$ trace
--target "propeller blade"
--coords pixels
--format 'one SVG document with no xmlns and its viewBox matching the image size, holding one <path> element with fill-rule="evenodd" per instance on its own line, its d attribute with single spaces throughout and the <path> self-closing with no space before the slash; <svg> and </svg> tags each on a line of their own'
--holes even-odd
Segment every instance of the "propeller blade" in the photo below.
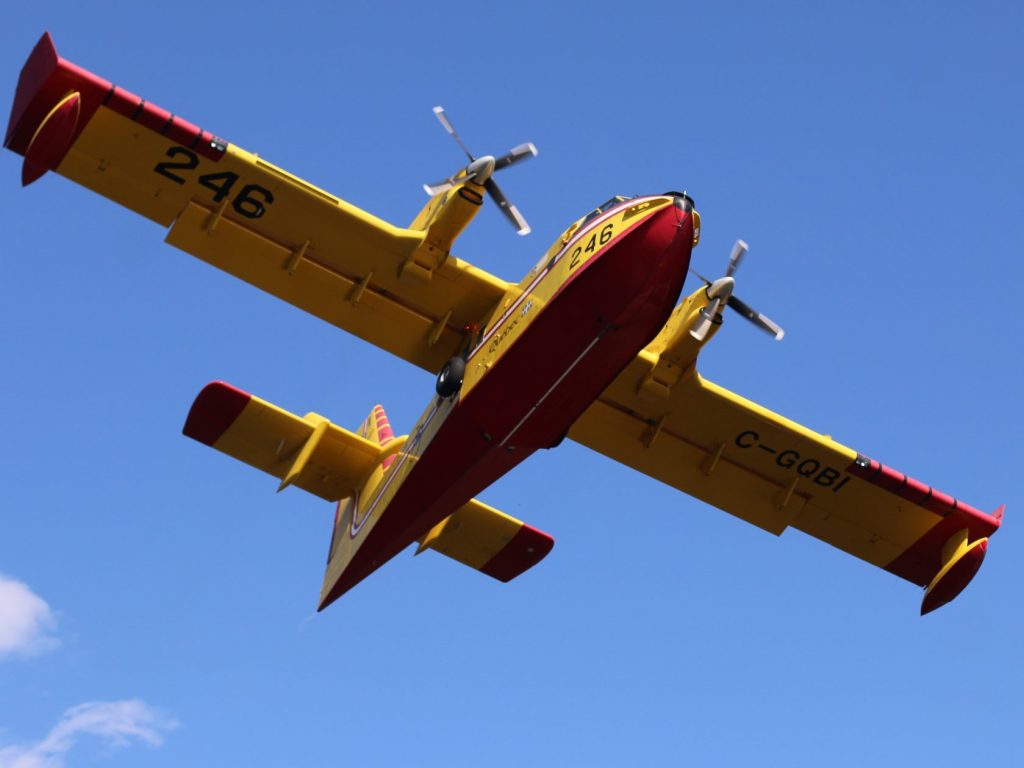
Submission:
<svg viewBox="0 0 1024 768">
<path fill-rule="evenodd" d="M 699 342 L 704 341 L 713 323 L 714 318 L 718 311 L 722 300 L 716 296 L 700 313 L 700 317 L 698 321 L 690 331 L 690 335 Z"/>
<path fill-rule="evenodd" d="M 424 183 L 423 188 L 427 195 L 432 197 L 448 190 L 454 186 L 454 181 L 450 178 L 432 185 Z"/>
<path fill-rule="evenodd" d="M 428 195 L 433 196 L 443 192 L 447 191 L 456 185 L 476 179 L 477 171 L 470 171 L 471 166 L 444 180 L 434 184 L 424 184 L 423 188 Z"/>
<path fill-rule="evenodd" d="M 445 192 L 457 185 L 469 180 L 483 185 L 490 196 L 521 235 L 529 234 L 531 230 L 525 219 L 515 206 L 509 202 L 491 176 L 494 171 L 512 165 L 537 154 L 537 148 L 531 143 L 519 144 L 497 159 L 487 154 L 476 159 L 457 132 L 441 106 L 435 106 L 433 112 L 447 133 L 454 139 L 470 160 L 470 164 L 465 169 L 442 181 L 434 184 L 426 184 L 422 187 L 429 195 L 434 196 Z"/>
<path fill-rule="evenodd" d="M 738 268 L 739 265 L 749 248 L 746 242 L 741 239 L 736 241 L 730 256 L 729 265 L 724 276 L 732 276 Z"/>
<path fill-rule="evenodd" d="M 489 177 L 484 184 L 485 188 L 492 198 L 499 206 L 504 214 L 516 228 L 518 234 L 523 235 L 529 234 L 531 230 L 525 219 L 515 206 L 509 202 L 493 179 Z"/>
<path fill-rule="evenodd" d="M 703 282 L 708 286 L 712 285 L 712 281 L 705 277 L 701 274 L 691 267 L 688 271 L 691 273 Z"/>
<path fill-rule="evenodd" d="M 433 109 L 434 113 L 450 136 L 454 139 L 467 156 L 471 162 L 476 159 L 469 150 L 447 117 L 447 116 L 442 106 L 435 106 Z"/>
<path fill-rule="evenodd" d="M 507 167 L 521 161 L 537 155 L 537 148 L 531 143 L 524 143 L 513 148 L 508 152 L 495 160 L 494 170 L 496 170 Z"/>
<path fill-rule="evenodd" d="M 776 341 L 781 341 L 784 335 L 784 330 L 777 324 L 769 318 L 754 309 L 733 295 L 728 298 L 727 305 L 758 327 L 768 333 L 774 336 Z"/>
</svg>

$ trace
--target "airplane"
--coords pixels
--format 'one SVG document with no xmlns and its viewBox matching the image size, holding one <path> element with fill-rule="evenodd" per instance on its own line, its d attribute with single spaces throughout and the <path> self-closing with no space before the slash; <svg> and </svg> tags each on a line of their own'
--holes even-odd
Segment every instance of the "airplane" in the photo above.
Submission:
<svg viewBox="0 0 1024 768">
<path fill-rule="evenodd" d="M 472 154 L 441 107 L 434 114 L 469 159 L 464 168 L 425 189 L 431 198 L 408 227 L 394 226 L 59 56 L 48 33 L 42 35 L 21 72 L 3 145 L 23 156 L 22 183 L 27 186 L 52 170 L 166 227 L 166 242 L 437 376 L 428 405 L 408 435 L 397 437 L 379 404 L 353 432 L 314 412 L 299 416 L 224 382 L 214 381 L 198 394 L 185 421 L 183 434 L 276 477 L 279 491 L 293 485 L 337 505 L 318 607 L 321 611 L 403 550 L 435 551 L 506 583 L 540 562 L 554 546 L 552 536 L 476 500 L 475 496 L 538 450 L 554 448 L 566 437 L 778 536 L 793 527 L 923 588 L 922 616 L 955 599 L 981 567 L 990 537 L 1001 525 L 1005 504 L 990 515 L 707 380 L 696 371 L 699 353 L 721 328 L 727 307 L 779 340 L 783 329 L 735 296 L 735 276 L 747 246 L 738 240 L 722 277 L 707 279 L 679 301 L 700 234 L 700 214 L 686 191 L 612 198 L 570 224 L 519 283 L 506 282 L 452 255 L 452 245 L 490 197 L 521 235 L 530 227 L 494 181 L 494 173 L 536 155 L 533 144 L 521 144 L 502 156 Z"/>
</svg>

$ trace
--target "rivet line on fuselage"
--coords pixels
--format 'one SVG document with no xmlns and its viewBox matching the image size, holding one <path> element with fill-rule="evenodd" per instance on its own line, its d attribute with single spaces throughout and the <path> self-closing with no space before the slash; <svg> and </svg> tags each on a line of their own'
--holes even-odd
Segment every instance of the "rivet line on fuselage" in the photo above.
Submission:
<svg viewBox="0 0 1024 768">
<path fill-rule="evenodd" d="M 499 444 L 505 446 L 508 441 L 515 433 L 540 406 L 573 370 L 579 363 L 591 350 L 602 337 L 610 326 L 605 326 L 583 351 L 531 408 L 527 413 L 513 428 Z"/>
</svg>

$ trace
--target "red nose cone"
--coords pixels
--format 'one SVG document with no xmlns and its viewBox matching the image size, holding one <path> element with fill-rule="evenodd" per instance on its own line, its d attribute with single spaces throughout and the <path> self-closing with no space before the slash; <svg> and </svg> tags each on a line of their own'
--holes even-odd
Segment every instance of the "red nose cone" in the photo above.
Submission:
<svg viewBox="0 0 1024 768">
<path fill-rule="evenodd" d="M 924 596 L 921 607 L 921 615 L 927 614 L 953 600 L 969 584 L 982 564 L 987 548 L 988 538 L 983 538 L 973 544 L 957 558 L 939 580 L 931 585 Z"/>
<path fill-rule="evenodd" d="M 81 98 L 76 91 L 63 98 L 49 113 L 36 131 L 25 153 L 22 174 L 22 183 L 25 187 L 39 178 L 49 170 L 54 170 L 64 158 L 73 140 L 80 112 Z"/>
</svg>

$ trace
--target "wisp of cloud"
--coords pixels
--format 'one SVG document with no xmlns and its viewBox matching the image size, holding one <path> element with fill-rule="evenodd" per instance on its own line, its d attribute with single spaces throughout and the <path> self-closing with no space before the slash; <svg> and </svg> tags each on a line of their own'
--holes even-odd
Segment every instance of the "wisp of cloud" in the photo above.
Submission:
<svg viewBox="0 0 1024 768">
<path fill-rule="evenodd" d="M 73 748 L 82 735 L 97 736 L 113 748 L 124 748 L 136 741 L 154 747 L 163 744 L 163 733 L 177 727 L 177 722 L 153 709 L 140 700 L 133 699 L 110 702 L 87 702 L 68 709 L 60 720 L 43 739 L 34 744 L 16 745 L 0 748 L 0 768 L 60 768 L 64 763 L 64 755 Z"/>
</svg>

